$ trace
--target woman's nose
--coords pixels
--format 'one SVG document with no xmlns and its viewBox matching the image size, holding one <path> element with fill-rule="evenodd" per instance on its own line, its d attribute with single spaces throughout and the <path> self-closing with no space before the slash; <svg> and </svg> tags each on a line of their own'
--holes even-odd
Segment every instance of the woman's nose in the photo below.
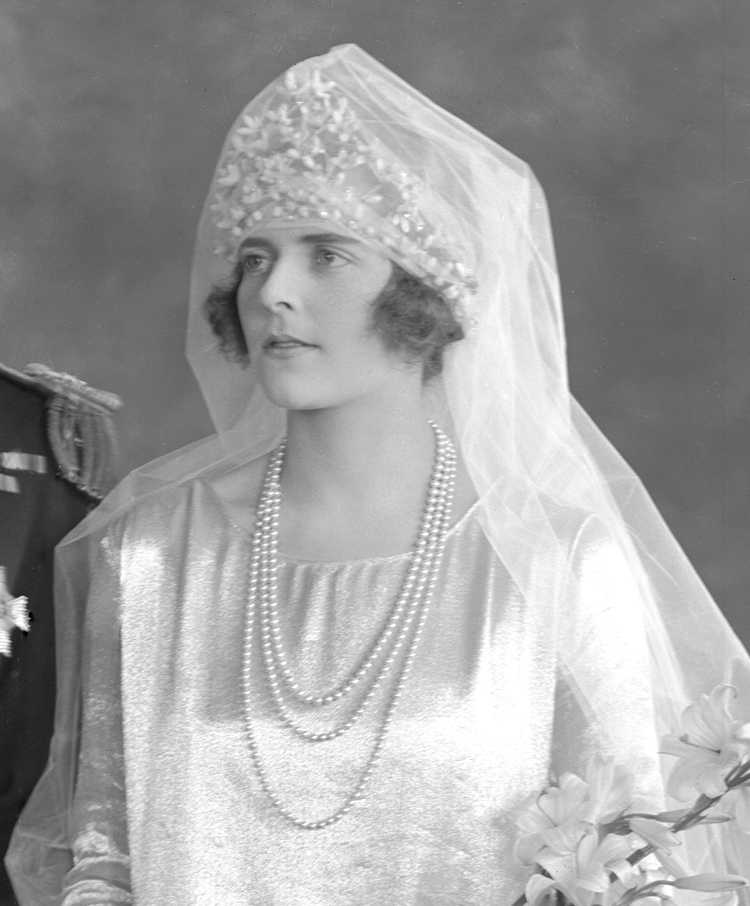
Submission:
<svg viewBox="0 0 750 906">
<path fill-rule="evenodd" d="M 293 258 L 282 255 L 273 264 L 260 290 L 260 303 L 269 310 L 275 310 L 279 308 L 295 308 L 300 304 L 303 278 L 302 268 Z"/>
</svg>

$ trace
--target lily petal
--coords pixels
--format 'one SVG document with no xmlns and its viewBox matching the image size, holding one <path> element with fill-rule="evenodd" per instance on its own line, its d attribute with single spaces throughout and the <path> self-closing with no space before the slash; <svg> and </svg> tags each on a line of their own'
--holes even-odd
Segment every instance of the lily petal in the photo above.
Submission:
<svg viewBox="0 0 750 906">
<path fill-rule="evenodd" d="M 541 901 L 544 896 L 550 889 L 555 887 L 555 880 L 547 878 L 539 874 L 532 875 L 527 884 L 524 892 L 528 906 L 534 906 Z"/>
<path fill-rule="evenodd" d="M 570 853 L 575 851 L 582 837 L 590 833 L 590 826 L 581 822 L 576 821 L 546 830 L 539 835 L 546 845 L 552 849 L 560 853 Z"/>
<path fill-rule="evenodd" d="M 750 834 L 750 788 L 744 787 L 737 790 L 731 794 L 734 806 L 733 811 L 737 826 L 740 831 L 745 834 Z"/>
<path fill-rule="evenodd" d="M 524 864 L 533 864 L 536 856 L 544 846 L 544 842 L 539 834 L 530 834 L 520 837 L 517 841 L 514 848 L 514 855 L 517 860 Z"/>
<path fill-rule="evenodd" d="M 641 817 L 631 817 L 629 821 L 631 829 L 646 842 L 654 846 L 658 849 L 669 852 L 672 847 L 682 844 L 679 838 L 660 822 L 655 820 Z"/>
</svg>

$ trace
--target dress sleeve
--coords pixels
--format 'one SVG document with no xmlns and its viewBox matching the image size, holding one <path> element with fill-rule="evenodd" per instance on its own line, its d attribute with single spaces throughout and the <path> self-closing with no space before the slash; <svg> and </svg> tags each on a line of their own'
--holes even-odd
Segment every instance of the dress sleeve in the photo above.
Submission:
<svg viewBox="0 0 750 906">
<path fill-rule="evenodd" d="M 92 583 L 82 644 L 81 668 L 82 722 L 78 773 L 69 826 L 73 864 L 64 881 L 62 906 L 97 906 L 132 903 L 128 847 L 120 674 L 121 658 L 120 642 L 118 561 L 117 548 L 110 537 L 101 542 L 103 547 Z"/>
<path fill-rule="evenodd" d="M 639 588 L 620 547 L 611 538 L 601 520 L 593 516 L 583 524 L 572 547 L 568 575 L 563 593 L 558 628 L 558 676 L 552 758 L 555 774 L 570 770 L 582 776 L 588 760 L 595 751 L 613 757 L 617 763 L 627 768 L 635 779 L 635 794 L 641 807 L 660 806 L 663 794 L 648 640 L 639 603 L 641 595 L 648 591 Z"/>
</svg>

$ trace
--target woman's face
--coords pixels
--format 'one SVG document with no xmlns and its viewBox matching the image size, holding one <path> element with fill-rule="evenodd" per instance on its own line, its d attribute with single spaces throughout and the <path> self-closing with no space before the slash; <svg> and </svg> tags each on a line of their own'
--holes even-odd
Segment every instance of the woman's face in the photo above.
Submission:
<svg viewBox="0 0 750 906">
<path fill-rule="evenodd" d="M 268 398 L 278 406 L 290 409 L 317 409 L 333 407 L 375 393 L 384 392 L 405 380 L 410 370 L 389 353 L 371 326 L 371 305 L 391 277 L 392 263 L 387 257 L 326 223 L 296 223 L 292 225 L 267 226 L 246 240 L 238 252 L 244 269 L 238 292 L 238 307 L 251 361 L 258 370 L 260 382 Z"/>
</svg>

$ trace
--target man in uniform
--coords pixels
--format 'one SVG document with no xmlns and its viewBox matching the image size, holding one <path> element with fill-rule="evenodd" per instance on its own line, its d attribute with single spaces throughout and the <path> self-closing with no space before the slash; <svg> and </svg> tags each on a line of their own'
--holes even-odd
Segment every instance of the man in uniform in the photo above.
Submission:
<svg viewBox="0 0 750 906">
<path fill-rule="evenodd" d="M 54 616 L 52 598 L 53 548 L 100 500 L 112 463 L 114 441 L 110 415 L 120 404 L 116 397 L 93 389 L 69 375 L 56 374 L 41 366 L 30 366 L 23 375 L 0 365 L 0 906 L 15 906 L 16 901 L 2 862 L 14 824 L 45 766 L 53 724 L 55 689 Z"/>
</svg>

